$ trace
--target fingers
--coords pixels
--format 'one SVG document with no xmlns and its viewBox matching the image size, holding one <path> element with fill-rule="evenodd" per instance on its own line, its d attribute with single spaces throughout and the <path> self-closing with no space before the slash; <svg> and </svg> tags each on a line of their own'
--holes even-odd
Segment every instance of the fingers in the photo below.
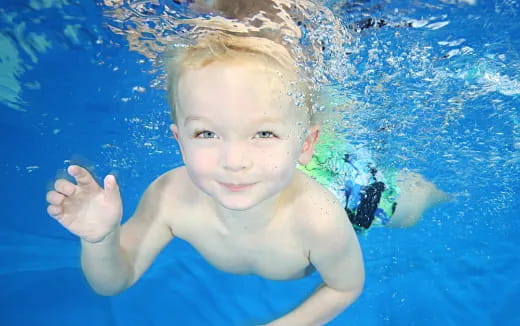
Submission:
<svg viewBox="0 0 520 326">
<path fill-rule="evenodd" d="M 56 192 L 60 193 L 65 196 L 69 196 L 73 195 L 76 190 L 76 185 L 75 185 L 67 180 L 63 179 L 58 179 L 55 183 L 54 187 L 56 191 Z"/>
<path fill-rule="evenodd" d="M 104 180 L 104 186 L 106 197 L 112 200 L 120 200 L 120 194 L 119 187 L 116 181 L 115 176 L 111 175 L 107 175 Z"/>
<path fill-rule="evenodd" d="M 49 191 L 47 194 L 46 199 L 49 204 L 58 206 L 59 204 L 60 206 L 65 198 L 65 195 L 64 195 L 61 193 L 54 191 Z"/>
<path fill-rule="evenodd" d="M 86 186 L 94 184 L 97 185 L 96 181 L 94 179 L 90 173 L 85 169 L 79 166 L 75 165 L 71 165 L 67 170 L 70 175 L 74 177 L 79 187 L 80 186 Z"/>
<path fill-rule="evenodd" d="M 46 196 L 46 199 L 49 204 L 47 211 L 49 215 L 63 224 L 63 220 L 66 216 L 65 211 L 68 201 L 75 197 L 75 193 L 81 190 L 88 195 L 81 200 L 89 200 L 89 196 L 96 193 L 94 192 L 101 188 L 99 186 L 90 173 L 85 169 L 76 165 L 70 165 L 67 170 L 70 175 L 74 178 L 77 184 L 74 183 L 65 179 L 57 179 L 54 185 L 54 190 L 49 191 Z M 117 185 L 114 178 L 112 177 L 113 181 L 108 184 L 119 193 Z M 77 198 L 82 198 L 81 196 Z"/>
<path fill-rule="evenodd" d="M 60 206 L 49 205 L 47 208 L 47 210 L 48 214 L 52 217 L 57 218 L 59 219 L 63 211 L 63 208 Z"/>
<path fill-rule="evenodd" d="M 49 204 L 51 204 L 47 207 L 47 211 L 50 216 L 54 218 L 59 220 L 60 219 L 63 212 L 63 207 L 61 206 L 63 202 L 66 197 L 65 195 L 56 191 L 49 191 L 47 194 L 46 199 Z"/>
</svg>

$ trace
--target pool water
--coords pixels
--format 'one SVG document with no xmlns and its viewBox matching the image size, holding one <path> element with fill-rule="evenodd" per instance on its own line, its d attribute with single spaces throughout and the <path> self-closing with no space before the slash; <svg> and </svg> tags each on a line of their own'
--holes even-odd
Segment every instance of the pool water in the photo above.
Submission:
<svg viewBox="0 0 520 326">
<path fill-rule="evenodd" d="M 366 287 L 360 298 L 329 325 L 519 325 L 520 265 L 517 257 L 520 240 L 520 3 L 516 1 L 449 0 L 439 1 L 323 1 L 353 35 L 337 67 L 345 70 L 329 72 L 334 86 L 333 101 L 348 103 L 352 111 L 333 123 L 336 130 L 352 143 L 370 148 L 380 165 L 409 169 L 420 173 L 453 196 L 453 200 L 428 211 L 418 225 L 409 229 L 373 229 L 360 239 L 367 273 Z M 111 1 L 48 0 L 2 1 L 0 11 L 0 193 L 3 200 L 0 210 L 0 325 L 258 325 L 286 313 L 314 291 L 320 281 L 319 274 L 291 282 L 270 281 L 254 276 L 237 276 L 218 271 L 205 262 L 190 245 L 176 238 L 163 252 L 135 286 L 115 297 L 102 297 L 91 292 L 79 268 L 79 241 L 46 215 L 45 193 L 71 162 L 87 166 L 99 177 L 115 172 L 123 192 L 125 219 L 132 213 L 143 190 L 156 176 L 182 164 L 177 145 L 169 133 L 169 110 L 161 84 L 161 68 L 138 51 L 131 51 L 124 33 L 116 33 L 108 27 L 127 25 L 107 13 Z M 384 26 L 360 29 L 360 21 L 384 21 Z M 163 6 L 167 1 L 150 1 Z"/>
</svg>

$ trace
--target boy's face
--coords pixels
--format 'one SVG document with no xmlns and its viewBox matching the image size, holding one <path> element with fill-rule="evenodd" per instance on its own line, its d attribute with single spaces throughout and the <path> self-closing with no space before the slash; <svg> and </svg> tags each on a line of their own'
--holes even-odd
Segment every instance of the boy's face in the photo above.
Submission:
<svg viewBox="0 0 520 326">
<path fill-rule="evenodd" d="M 234 63 L 213 63 L 205 67 L 185 71 L 179 80 L 177 120 L 177 125 L 172 125 L 172 130 L 180 145 L 184 161 L 189 175 L 196 186 L 226 208 L 236 210 L 246 210 L 278 193 L 288 185 L 295 171 L 297 161 L 305 165 L 312 154 L 312 146 L 316 139 L 319 131 L 315 128 L 311 128 L 311 134 L 306 134 L 308 127 L 306 110 L 296 108 L 288 92 L 289 87 L 276 71 L 259 62 L 242 60 Z"/>
</svg>

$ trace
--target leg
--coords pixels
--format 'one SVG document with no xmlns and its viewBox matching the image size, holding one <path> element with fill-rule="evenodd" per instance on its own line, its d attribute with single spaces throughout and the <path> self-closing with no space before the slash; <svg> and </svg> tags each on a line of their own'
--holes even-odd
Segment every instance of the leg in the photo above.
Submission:
<svg viewBox="0 0 520 326">
<path fill-rule="evenodd" d="M 434 184 L 426 180 L 419 174 L 407 171 L 400 171 L 397 177 L 397 185 L 400 191 L 395 212 L 388 224 L 385 226 L 394 227 L 409 227 L 414 225 L 418 222 L 425 211 L 434 205 L 449 200 L 450 196 L 437 188 Z"/>
</svg>

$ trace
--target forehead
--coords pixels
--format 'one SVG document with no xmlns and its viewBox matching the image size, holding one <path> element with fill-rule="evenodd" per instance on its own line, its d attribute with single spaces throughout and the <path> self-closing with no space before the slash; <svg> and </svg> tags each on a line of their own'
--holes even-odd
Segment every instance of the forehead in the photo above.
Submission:
<svg viewBox="0 0 520 326">
<path fill-rule="evenodd" d="M 235 109 L 240 108 L 244 111 L 253 111 L 259 114 L 283 114 L 289 109 L 295 112 L 296 108 L 292 99 L 294 82 L 289 78 L 290 74 L 276 67 L 269 66 L 262 61 L 246 60 L 236 60 L 232 61 L 217 62 L 198 68 L 185 69 L 180 78 L 178 88 L 180 113 L 200 114 L 202 112 L 208 113 L 212 111 L 217 113 L 226 108 Z"/>
<path fill-rule="evenodd" d="M 251 58 L 239 58 L 214 61 L 208 64 L 198 67 L 185 67 L 182 72 L 179 81 L 179 87 L 188 84 L 192 87 L 194 86 L 214 88 L 223 82 L 229 87 L 238 88 L 245 88 L 255 90 L 265 89 L 268 88 L 286 92 L 295 81 L 293 74 L 283 68 L 274 65 L 270 65 L 268 61 L 253 57 Z M 187 89 L 178 89 L 186 93 Z"/>
</svg>

